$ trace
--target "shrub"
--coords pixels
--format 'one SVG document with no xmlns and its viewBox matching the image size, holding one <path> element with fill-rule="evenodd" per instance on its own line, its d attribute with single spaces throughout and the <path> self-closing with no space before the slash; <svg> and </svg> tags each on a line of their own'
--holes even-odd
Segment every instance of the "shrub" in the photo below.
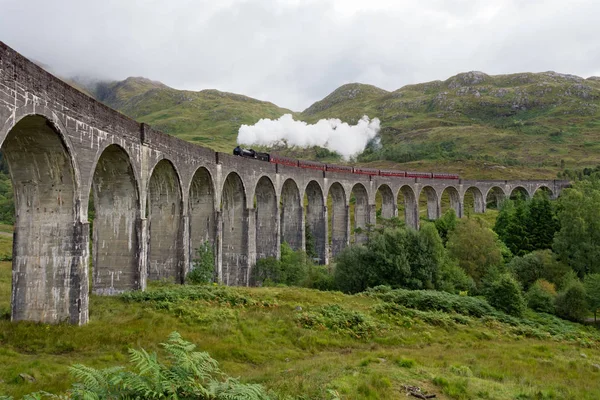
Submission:
<svg viewBox="0 0 600 400">
<path fill-rule="evenodd" d="M 369 252 L 364 246 L 351 246 L 346 248 L 336 257 L 336 267 L 334 273 L 334 283 L 336 288 L 347 293 L 355 293 L 360 292 L 366 289 L 370 286 L 384 283 L 382 282 L 375 282 L 371 279 L 372 273 L 368 268 L 365 268 L 365 261 Z"/>
<path fill-rule="evenodd" d="M 337 333 L 346 334 L 359 338 L 366 338 L 372 335 L 376 330 L 376 325 L 369 316 L 357 311 L 345 309 L 336 304 L 321 306 L 314 311 L 303 312 L 296 315 L 296 320 L 303 328 L 312 329 L 321 329 L 325 328 Z"/>
<path fill-rule="evenodd" d="M 460 221 L 455 229 L 450 233 L 447 244 L 448 254 L 457 261 L 460 267 L 464 269 L 467 274 L 472 277 L 475 282 L 479 287 L 487 271 L 491 268 L 497 268 L 502 264 L 503 260 L 502 250 L 496 234 L 490 229 L 485 226 L 482 222 L 475 219 L 470 218 L 465 220 Z"/>
<path fill-rule="evenodd" d="M 554 304 L 556 292 L 554 288 L 554 285 L 542 279 L 535 282 L 529 289 L 526 295 L 527 304 L 529 308 L 539 312 L 554 313 Z"/>
<path fill-rule="evenodd" d="M 438 290 L 440 290 L 451 293 L 462 291 L 470 292 L 475 290 L 476 288 L 474 281 L 462 268 L 458 266 L 454 260 L 447 259 L 442 265 L 440 269 L 440 278 L 437 287 Z"/>
<path fill-rule="evenodd" d="M 186 283 L 193 284 L 206 284 L 214 281 L 215 273 L 214 253 L 213 252 L 212 247 L 207 240 L 196 249 L 196 257 L 193 261 L 193 266 L 186 276 Z"/>
<path fill-rule="evenodd" d="M 510 274 L 502 274 L 500 278 L 491 284 L 486 293 L 486 297 L 490 304 L 497 309 L 514 316 L 521 316 L 525 310 L 525 301 L 519 284 Z"/>
<path fill-rule="evenodd" d="M 327 266 L 323 265 L 309 265 L 307 276 L 303 286 L 324 291 L 333 290 L 335 286 L 333 276 L 329 271 Z"/>
<path fill-rule="evenodd" d="M 325 286 L 326 277 L 322 276 L 326 271 L 322 269 L 313 270 L 314 266 L 307 256 L 302 250 L 295 251 L 286 243 L 281 244 L 281 256 L 280 261 L 273 257 L 269 257 L 258 260 L 252 270 L 252 276 L 253 284 L 263 286 L 280 284 L 292 286 L 307 286 L 309 278 L 320 281 L 319 285 Z M 308 273 L 312 273 L 311 277 Z"/>
<path fill-rule="evenodd" d="M 409 308 L 417 309 L 423 311 L 433 311 L 452 312 L 464 315 L 478 317 L 482 317 L 487 315 L 496 314 L 496 312 L 487 301 L 478 298 L 458 295 L 430 290 L 418 290 L 414 291 L 405 289 L 387 290 L 383 286 L 367 290 L 364 294 L 379 298 L 385 302 L 392 303 Z"/>
<path fill-rule="evenodd" d="M 413 289 L 430 289 L 438 285 L 440 268 L 445 259 L 445 249 L 434 225 L 428 222 L 418 231 L 407 228 L 385 229 L 370 236 L 365 246 L 354 246 L 345 248 L 336 258 L 335 283 L 340 290 L 349 293 L 354 293 L 362 291 L 369 287 L 385 284 L 397 287 L 405 287 Z"/>
<path fill-rule="evenodd" d="M 521 257 L 515 257 L 508 265 L 509 270 L 516 276 L 523 286 L 524 290 L 528 290 L 530 286 L 539 279 L 544 279 L 557 285 L 560 281 L 570 269 L 568 266 L 558 261 L 555 254 L 550 250 L 538 250 Z"/>
<path fill-rule="evenodd" d="M 571 282 L 563 291 L 559 292 L 555 300 L 556 314 L 562 318 L 574 321 L 582 321 L 585 317 L 587 313 L 587 302 L 586 297 L 587 297 L 585 289 L 583 285 L 580 281 L 576 280 Z"/>
<path fill-rule="evenodd" d="M 281 282 L 281 265 L 280 261 L 273 257 L 266 257 L 268 258 L 259 259 L 256 263 L 252 270 L 252 284 L 258 286 L 267 286 Z"/>
</svg>

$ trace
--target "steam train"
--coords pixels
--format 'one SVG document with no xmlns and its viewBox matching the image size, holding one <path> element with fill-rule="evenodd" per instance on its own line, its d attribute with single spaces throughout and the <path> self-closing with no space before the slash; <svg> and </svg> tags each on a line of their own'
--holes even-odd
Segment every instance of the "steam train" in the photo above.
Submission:
<svg viewBox="0 0 600 400">
<path fill-rule="evenodd" d="M 440 179 L 458 180 L 460 175 L 448 173 L 440 173 L 407 171 L 385 170 L 329 164 L 305 160 L 299 160 L 274 154 L 258 152 L 252 149 L 245 149 L 238 146 L 232 151 L 234 155 L 245 157 L 287 166 L 331 172 L 360 174 L 358 175 L 382 176 L 408 178 L 417 178 Z"/>
</svg>

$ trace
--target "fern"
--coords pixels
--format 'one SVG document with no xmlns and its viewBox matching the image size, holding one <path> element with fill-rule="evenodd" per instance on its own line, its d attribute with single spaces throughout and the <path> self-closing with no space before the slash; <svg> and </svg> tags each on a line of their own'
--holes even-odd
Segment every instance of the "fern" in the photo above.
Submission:
<svg viewBox="0 0 600 400">
<path fill-rule="evenodd" d="M 253 384 L 244 384 L 235 379 L 226 376 L 219 368 L 217 361 L 211 358 L 208 353 L 196 351 L 196 346 L 192 343 L 185 341 L 177 332 L 173 332 L 166 343 L 161 344 L 167 355 L 168 363 L 160 363 L 157 353 L 149 353 L 143 349 L 129 349 L 131 370 L 126 370 L 122 367 L 116 367 L 99 370 L 81 365 L 71 366 L 71 372 L 78 382 L 73 387 L 71 394 L 73 399 L 82 400 L 121 399 L 165 399 L 255 400 L 268 400 L 269 396 L 261 385 Z"/>
</svg>

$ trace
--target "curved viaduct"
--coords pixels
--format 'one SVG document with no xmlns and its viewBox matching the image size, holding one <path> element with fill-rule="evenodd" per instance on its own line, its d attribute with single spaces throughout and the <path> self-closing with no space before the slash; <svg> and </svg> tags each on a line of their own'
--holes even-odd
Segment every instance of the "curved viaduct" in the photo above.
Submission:
<svg viewBox="0 0 600 400">
<path fill-rule="evenodd" d="M 472 193 L 474 212 L 485 212 L 486 198 L 509 196 L 514 190 L 523 190 L 529 197 L 544 186 L 556 197 L 567 183 L 559 181 L 446 181 L 373 177 L 300 169 L 232 156 L 203 148 L 162 133 L 128 118 L 70 87 L 0 42 L 0 145 L 10 169 L 15 194 L 16 214 L 13 251 L 12 319 L 52 323 L 66 320 L 76 325 L 88 322 L 88 274 L 92 274 L 92 292 L 99 294 L 112 294 L 133 289 L 144 289 L 148 280 L 167 279 L 182 282 L 196 247 L 208 240 L 215 248 L 218 279 L 227 285 L 249 285 L 251 268 L 257 258 L 280 255 L 280 243 L 285 241 L 298 250 L 305 248 L 305 228 L 311 232 L 320 262 L 325 263 L 351 241 L 350 207 L 354 208 L 354 227 L 363 227 L 376 221 L 376 193 L 380 193 L 382 200 L 381 215 L 388 218 L 397 215 L 397 201 L 404 202 L 406 223 L 417 228 L 419 219 L 418 199 L 425 192 L 428 216 L 433 219 L 440 216 L 443 193 L 448 193 L 451 206 L 462 216 L 466 193 Z M 94 203 L 95 216 L 91 233 L 88 212 L 89 201 Z M 358 232 L 353 240 L 360 241 L 365 239 Z M 327 199 L 330 195 L 332 200 L 329 212 Z"/>
</svg>

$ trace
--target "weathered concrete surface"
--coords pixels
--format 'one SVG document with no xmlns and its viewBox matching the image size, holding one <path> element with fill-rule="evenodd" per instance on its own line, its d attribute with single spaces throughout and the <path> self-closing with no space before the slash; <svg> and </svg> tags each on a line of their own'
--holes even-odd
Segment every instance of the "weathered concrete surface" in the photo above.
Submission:
<svg viewBox="0 0 600 400">
<path fill-rule="evenodd" d="M 304 248 L 304 235 L 303 208 L 299 190 L 295 181 L 291 179 L 287 179 L 282 186 L 281 195 L 281 215 L 280 219 L 281 223 L 281 243 L 286 243 L 294 250 L 299 250 Z"/>
<path fill-rule="evenodd" d="M 367 227 L 371 222 L 370 209 L 368 201 L 368 194 L 366 189 L 362 184 L 358 183 L 352 188 L 352 194 L 355 200 L 354 209 L 354 230 L 353 235 L 355 244 L 362 244 L 366 242 L 367 238 Z"/>
<path fill-rule="evenodd" d="M 111 145 L 104 150 L 97 163 L 93 177 L 92 187 L 95 215 L 93 226 L 93 278 L 92 289 L 94 293 L 110 295 L 129 290 L 141 288 L 139 257 L 139 238 L 137 228 L 140 216 L 138 212 L 139 196 L 135 178 L 127 153 L 120 147 L 116 145 Z"/>
<path fill-rule="evenodd" d="M 382 213 L 385 217 L 397 215 L 396 201 L 403 200 L 407 225 L 418 228 L 419 218 L 418 200 L 422 192 L 427 200 L 428 216 L 439 218 L 442 193 L 451 192 L 452 206 L 462 211 L 466 191 L 475 193 L 475 211 L 484 212 L 487 202 L 507 197 L 521 187 L 529 197 L 546 187 L 555 198 L 568 183 L 564 181 L 488 181 L 409 179 L 324 172 L 276 165 L 215 152 L 164 134 L 132 120 L 79 92 L 43 70 L 0 42 L 0 144 L 8 162 L 15 191 L 16 209 L 13 261 L 12 319 L 83 324 L 88 320 L 88 280 L 89 242 L 93 239 L 92 272 L 94 293 L 109 294 L 145 287 L 147 279 L 168 279 L 181 282 L 194 257 L 194 250 L 204 241 L 214 244 L 217 278 L 228 285 L 248 285 L 252 266 L 258 257 L 278 255 L 280 243 L 286 240 L 293 248 L 306 249 L 305 230 L 309 233 L 320 262 L 329 262 L 326 195 L 332 193 L 332 253 L 336 254 L 348 244 L 350 233 L 349 204 L 353 191 L 356 198 L 354 224 L 360 227 L 375 221 L 375 196 L 378 189 L 384 200 Z M 91 239 L 89 234 L 88 204 L 91 192 L 97 210 Z"/>
<path fill-rule="evenodd" d="M 166 160 L 162 160 L 155 166 L 150 179 L 148 193 L 148 228 L 150 240 L 149 249 L 148 276 L 149 280 L 169 280 L 177 282 L 183 282 L 183 267 L 182 250 L 183 245 L 182 240 L 182 198 L 179 178 L 172 164 Z"/>
<path fill-rule="evenodd" d="M 256 229 L 256 258 L 278 257 L 280 242 L 280 216 L 277 196 L 272 181 L 267 177 L 263 176 L 259 180 L 257 184 L 255 193 L 256 209 L 255 225 Z"/>
</svg>

